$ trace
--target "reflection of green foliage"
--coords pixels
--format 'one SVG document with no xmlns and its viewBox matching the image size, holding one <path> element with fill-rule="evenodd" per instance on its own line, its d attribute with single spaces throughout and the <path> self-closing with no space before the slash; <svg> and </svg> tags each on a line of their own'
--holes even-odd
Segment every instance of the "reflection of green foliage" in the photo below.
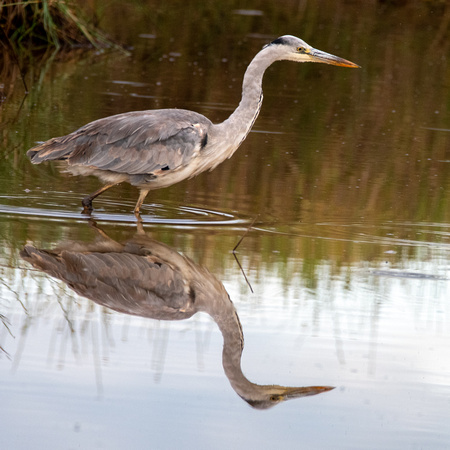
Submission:
<svg viewBox="0 0 450 450">
<path fill-rule="evenodd" d="M 148 202 L 189 205 L 234 212 L 250 220 L 259 214 L 258 225 L 275 233 L 250 233 L 238 251 L 245 269 L 263 274 L 267 264 L 276 269 L 287 286 L 299 273 L 313 290 L 321 278 L 316 267 L 328 260 L 332 271 L 345 270 L 356 262 L 377 260 L 384 249 L 402 245 L 402 241 L 448 242 L 445 224 L 450 222 L 450 192 L 449 133 L 429 130 L 424 127 L 448 128 L 449 87 L 441 81 L 448 78 L 448 68 L 440 55 L 450 44 L 448 37 L 436 42 L 442 24 L 422 12 L 407 16 L 400 35 L 397 28 L 398 14 L 409 12 L 386 7 L 361 15 L 361 6 L 346 4 L 346 14 L 339 13 L 339 2 L 311 2 L 300 11 L 296 2 L 262 2 L 256 7 L 264 10 L 264 16 L 236 16 L 232 10 L 242 8 L 242 2 L 176 1 L 118 2 L 103 10 L 102 25 L 118 41 L 134 45 L 132 57 L 121 54 L 59 55 L 30 64 L 26 78 L 31 91 L 22 104 L 24 90 L 19 82 L 0 111 L 0 181 L 1 203 L 22 206 L 29 205 L 25 189 L 31 190 L 30 199 L 47 190 L 56 209 L 77 210 L 81 196 L 99 187 L 96 178 L 73 178 L 59 172 L 55 165 L 32 166 L 24 154 L 36 141 L 67 133 L 92 120 L 124 111 L 166 107 L 180 107 L 200 111 L 215 121 L 223 120 L 239 102 L 241 82 L 246 65 L 263 44 L 282 33 L 298 34 L 314 46 L 362 64 L 363 70 L 355 71 L 318 65 L 298 65 L 282 62 L 269 69 L 264 81 L 265 101 L 255 129 L 233 159 L 216 168 L 213 175 L 205 175 L 150 194 Z M 244 231 L 158 229 L 163 241 L 186 252 L 218 274 L 235 265 L 230 252 Z M 28 238 L 48 248 L 50 243 L 65 237 L 64 225 L 54 223 L 54 231 L 37 221 L 25 223 L 6 220 L 7 240 L 19 248 Z M 137 196 L 136 188 L 124 185 L 106 194 L 106 198 L 131 199 Z M 434 223 L 432 233 L 420 226 L 408 227 L 406 223 Z M 399 259 L 416 257 L 416 249 L 412 246 Z M 140 34 L 154 34 L 156 39 L 136 38 Z M 354 241 L 365 235 L 364 246 Z M 142 86 L 116 83 L 121 80 Z M 427 65 L 423 65 L 423 56 L 427 54 Z"/>
</svg>

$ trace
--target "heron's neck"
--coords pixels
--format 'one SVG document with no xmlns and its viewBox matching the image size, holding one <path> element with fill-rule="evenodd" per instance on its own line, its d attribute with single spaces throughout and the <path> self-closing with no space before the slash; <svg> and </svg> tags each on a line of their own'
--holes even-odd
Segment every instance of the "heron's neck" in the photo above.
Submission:
<svg viewBox="0 0 450 450">
<path fill-rule="evenodd" d="M 211 316 L 216 322 L 223 336 L 223 345 L 222 362 L 225 373 L 232 387 L 239 396 L 247 400 L 256 397 L 259 390 L 257 385 L 249 381 L 242 372 L 241 361 L 244 343 L 244 339 L 240 322 L 232 302 L 228 299 L 227 312 L 223 311 L 218 315 Z"/>
<path fill-rule="evenodd" d="M 248 67 L 245 73 L 243 82 L 242 97 L 238 107 L 229 118 L 217 126 L 224 135 L 227 142 L 231 142 L 233 147 L 232 154 L 236 150 L 247 135 L 254 123 L 259 113 L 263 99 L 262 84 L 263 76 L 265 71 L 276 59 L 270 51 L 263 50 L 257 54 Z"/>
</svg>

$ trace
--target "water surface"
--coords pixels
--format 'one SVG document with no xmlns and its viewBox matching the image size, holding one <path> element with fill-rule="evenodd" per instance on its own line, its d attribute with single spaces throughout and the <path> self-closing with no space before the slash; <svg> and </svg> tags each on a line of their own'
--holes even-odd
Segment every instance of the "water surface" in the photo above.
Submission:
<svg viewBox="0 0 450 450">
<path fill-rule="evenodd" d="M 450 154 L 448 60 L 449 39 L 441 31 L 438 12 L 398 7 L 361 8 L 333 1 L 328 7 L 257 4 L 207 7 L 203 1 L 180 16 L 161 6 L 130 15 L 130 27 L 115 23 L 127 12 L 106 11 L 104 24 L 121 40 L 133 46 L 129 55 L 94 52 L 46 61 L 28 69 L 29 95 L 24 99 L 18 79 L 1 106 L 0 249 L 0 312 L 1 428 L 4 448 L 213 448 L 448 448 L 450 399 L 450 229 L 449 196 Z M 72 177 L 51 165 L 31 166 L 24 153 L 33 143 L 70 132 L 91 120 L 124 111 L 166 107 L 189 108 L 204 114 L 216 122 L 225 119 L 237 106 L 244 69 L 255 53 L 271 39 L 286 33 L 299 35 L 312 45 L 361 64 L 362 70 L 281 62 L 270 68 L 264 80 L 264 103 L 255 127 L 236 154 L 212 172 L 150 194 L 143 207 L 142 230 L 147 238 L 167 246 L 173 258 L 188 258 L 220 290 L 209 298 L 231 298 L 246 341 L 240 366 L 246 378 L 257 385 L 334 387 L 315 395 L 288 400 L 263 411 L 250 405 L 236 386 L 222 360 L 223 337 L 216 320 L 203 311 L 183 320 L 167 321 L 118 311 L 74 292 L 67 283 L 32 266 L 19 255 L 26 245 L 51 251 L 60 246 L 86 254 L 103 239 L 118 245 L 133 240 L 139 229 L 132 211 L 138 191 L 127 184 L 112 189 L 94 201 L 94 224 L 81 214 L 80 198 L 100 187 L 96 178 Z M 235 256 L 232 251 L 243 235 Z"/>
</svg>

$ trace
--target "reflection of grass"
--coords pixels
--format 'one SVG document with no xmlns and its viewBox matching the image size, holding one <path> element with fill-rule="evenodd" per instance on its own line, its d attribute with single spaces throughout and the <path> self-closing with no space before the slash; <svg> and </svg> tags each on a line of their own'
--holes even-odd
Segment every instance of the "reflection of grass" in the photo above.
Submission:
<svg viewBox="0 0 450 450">
<path fill-rule="evenodd" d="M 9 321 L 4 315 L 0 314 L 0 321 L 1 321 L 3 325 L 11 336 L 14 337 L 10 329 L 10 323 Z M 10 356 L 8 352 L 0 345 L 0 352 L 3 352 L 10 360 Z"/>
</svg>

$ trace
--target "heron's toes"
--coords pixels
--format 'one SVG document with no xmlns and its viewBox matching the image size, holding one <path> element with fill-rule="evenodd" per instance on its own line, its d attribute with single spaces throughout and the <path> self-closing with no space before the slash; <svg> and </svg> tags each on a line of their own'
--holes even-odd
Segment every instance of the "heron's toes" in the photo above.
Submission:
<svg viewBox="0 0 450 450">
<path fill-rule="evenodd" d="M 88 214 L 90 215 L 93 210 L 92 201 L 90 197 L 85 197 L 84 199 L 83 197 L 81 204 L 82 202 L 83 209 L 82 214 Z"/>
</svg>

